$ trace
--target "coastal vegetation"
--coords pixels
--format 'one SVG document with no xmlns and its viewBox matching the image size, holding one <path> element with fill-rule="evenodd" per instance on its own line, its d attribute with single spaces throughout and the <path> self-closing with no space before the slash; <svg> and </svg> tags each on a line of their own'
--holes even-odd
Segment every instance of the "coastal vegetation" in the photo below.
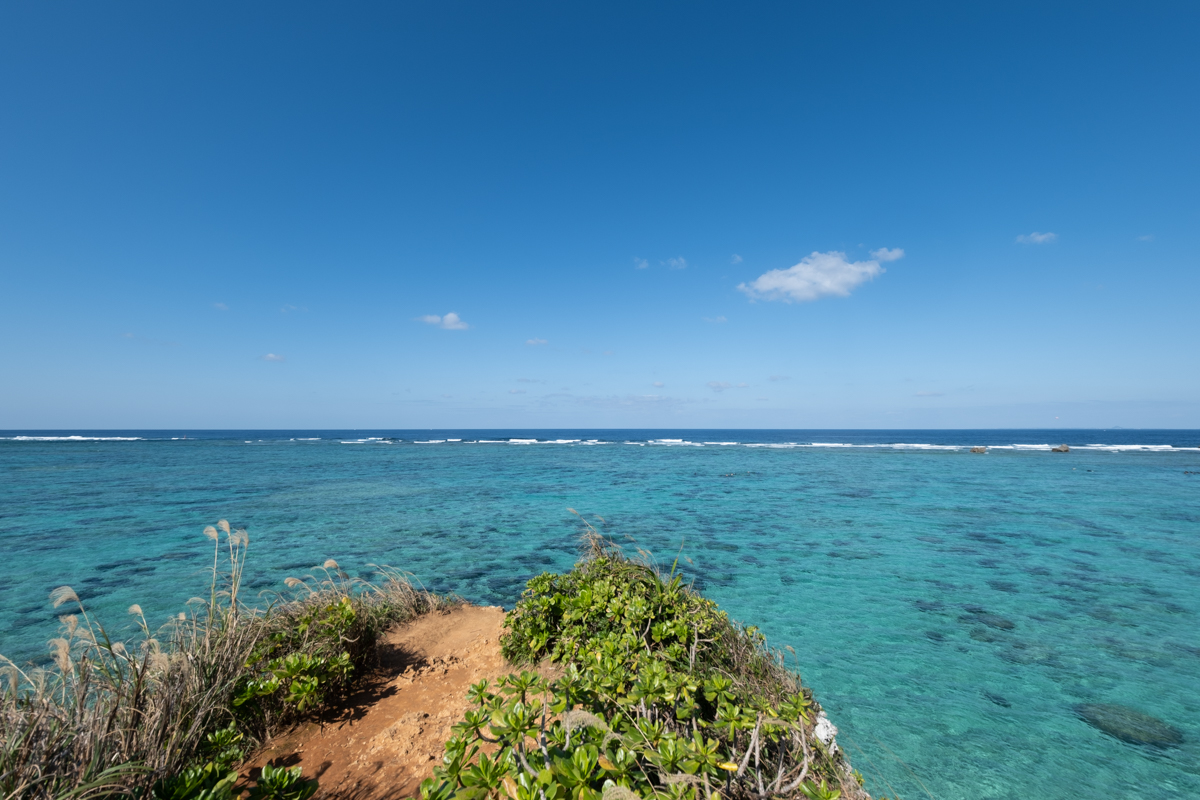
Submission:
<svg viewBox="0 0 1200 800">
<path fill-rule="evenodd" d="M 502 654 L 517 670 L 491 684 L 479 681 L 467 693 L 471 707 L 453 727 L 435 776 L 419 787 L 423 800 L 763 800 L 770 797 L 861 800 L 861 778 L 846 762 L 819 704 L 757 629 L 737 624 L 689 585 L 677 568 L 659 571 L 645 554 L 633 560 L 587 525 L 584 556 L 571 572 L 533 577 L 505 624 Z M 143 800 L 228 800 L 248 794 L 250 800 L 308 800 L 319 788 L 296 767 L 264 766 L 253 781 L 238 771 L 250 753 L 277 732 L 337 699 L 371 666 L 381 634 L 390 627 L 461 602 L 417 588 L 401 573 L 380 566 L 373 582 L 350 577 L 331 559 L 305 578 L 287 578 L 285 592 L 252 606 L 241 594 L 249 536 L 223 521 L 204 530 L 214 546 L 208 591 L 161 628 L 153 631 L 138 605 L 129 609 L 138 634 L 123 639 L 99 621 L 70 586 L 56 588 L 49 599 L 61 611 L 59 635 L 50 641 L 55 663 L 47 668 L 23 667 L 3 658 L 4 687 L 0 693 L 0 799 L 62 800 L 131 796 Z"/>
<path fill-rule="evenodd" d="M 550 679 L 529 668 L 505 677 L 492 687 L 482 681 L 471 688 L 473 707 L 455 727 L 434 778 L 422 784 L 422 800 L 634 800 L 638 798 L 669 800 L 764 800 L 769 797 L 865 798 L 860 776 L 849 768 L 833 737 L 834 729 L 797 675 L 786 668 L 784 654 L 770 650 L 758 629 L 737 625 L 711 601 L 694 592 L 675 568 L 662 574 L 646 558 L 634 561 L 588 526 L 588 554 L 566 575 L 542 574 L 529 581 L 520 602 L 507 618 L 502 650 L 508 661 L 529 667 L 549 661 L 559 676 Z"/>
<path fill-rule="evenodd" d="M 416 588 L 403 574 L 381 566 L 374 582 L 349 577 L 332 559 L 307 578 L 287 578 L 287 594 L 270 597 L 262 608 L 247 604 L 241 590 L 249 535 L 223 521 L 204 530 L 213 543 L 212 575 L 207 597 L 195 598 L 168 625 L 153 631 L 137 604 L 129 608 L 139 634 L 123 640 L 94 616 L 69 586 L 56 588 L 49 599 L 62 612 L 60 634 L 50 642 L 55 661 L 50 668 L 27 668 L 0 657 L 0 798 L 41 800 L 129 795 L 156 800 L 222 800 L 241 790 L 236 766 L 253 746 L 341 692 L 371 663 L 379 635 L 391 626 L 458 602 Z M 301 777 L 299 769 L 265 769 L 250 790 L 254 800 L 305 800 L 317 786 Z"/>
</svg>

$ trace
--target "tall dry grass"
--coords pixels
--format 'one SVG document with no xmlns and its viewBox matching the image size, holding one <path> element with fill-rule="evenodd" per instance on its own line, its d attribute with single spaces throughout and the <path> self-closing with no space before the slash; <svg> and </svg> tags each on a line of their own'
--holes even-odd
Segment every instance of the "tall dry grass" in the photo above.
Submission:
<svg viewBox="0 0 1200 800">
<path fill-rule="evenodd" d="M 259 607 L 245 603 L 241 590 L 249 537 L 223 521 L 204 530 L 215 546 L 209 597 L 190 600 L 186 609 L 160 630 L 151 630 L 137 604 L 129 609 L 141 633 L 129 640 L 114 639 L 69 586 L 58 587 L 49 597 L 55 608 L 62 608 L 60 634 L 49 642 L 55 660 L 51 668 L 23 668 L 0 655 L 0 798 L 42 800 L 142 794 L 159 779 L 195 762 L 203 751 L 206 735 L 236 720 L 243 735 L 262 741 L 297 713 L 284 702 L 260 703 L 252 715 L 234 713 L 233 696 L 255 653 L 325 655 L 331 648 L 347 653 L 358 672 L 372 660 L 379 635 L 390 625 L 457 603 L 414 586 L 405 574 L 380 566 L 374 582 L 349 577 L 332 559 L 305 578 L 288 578 L 287 589 Z M 352 623 L 332 643 L 308 623 L 318 612 L 345 602 L 354 610 Z"/>
</svg>

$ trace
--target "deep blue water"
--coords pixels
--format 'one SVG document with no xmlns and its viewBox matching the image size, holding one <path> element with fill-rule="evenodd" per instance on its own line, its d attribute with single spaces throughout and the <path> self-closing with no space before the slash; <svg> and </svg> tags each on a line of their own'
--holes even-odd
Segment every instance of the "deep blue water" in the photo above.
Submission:
<svg viewBox="0 0 1200 800">
<path fill-rule="evenodd" d="M 1200 797 L 1200 431 L 601 431 L 0 432 L 0 523 L 9 575 L 0 585 L 0 651 L 16 660 L 43 659 L 57 625 L 46 594 L 69 583 L 112 629 L 128 627 L 127 606 L 136 601 L 157 621 L 206 590 L 203 526 L 223 517 L 251 532 L 249 582 L 264 591 L 332 556 L 351 573 L 369 575 L 371 561 L 409 570 L 431 588 L 510 608 L 527 577 L 541 570 L 566 570 L 574 560 L 579 523 L 567 509 L 604 517 L 603 531 L 670 562 L 681 549 L 696 584 L 737 618 L 762 627 L 776 646 L 790 645 L 873 793 L 924 797 L 918 778 L 934 798 Z M 1183 745 L 1161 750 L 1126 744 L 1087 725 L 1073 710 L 1077 703 L 1122 703 L 1158 717 L 1184 732 Z M 1072 446 L 1067 455 L 1048 451 L 1060 442 Z M 970 454 L 970 445 L 989 445 L 987 455 Z"/>
</svg>

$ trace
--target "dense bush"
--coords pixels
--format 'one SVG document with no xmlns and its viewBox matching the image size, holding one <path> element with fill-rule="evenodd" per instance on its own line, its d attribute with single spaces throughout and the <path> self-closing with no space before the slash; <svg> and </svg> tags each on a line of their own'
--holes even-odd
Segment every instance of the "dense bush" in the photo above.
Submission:
<svg viewBox="0 0 1200 800">
<path fill-rule="evenodd" d="M 69 587 L 59 587 L 50 596 L 55 606 L 75 607 L 61 618 L 61 635 L 51 641 L 56 663 L 48 670 L 23 668 L 0 656 L 8 686 L 0 687 L 0 800 L 70 798 L 132 794 L 162 800 L 222 800 L 231 796 L 238 776 L 233 768 L 253 744 L 342 690 L 373 656 L 377 638 L 386 627 L 450 603 L 411 585 L 401 574 L 382 568 L 375 583 L 349 578 L 332 559 L 308 579 L 288 578 L 288 591 L 260 609 L 247 606 L 239 595 L 249 536 L 223 522 L 204 530 L 215 546 L 210 591 L 162 629 L 152 632 L 138 606 L 130 607 L 141 634 L 128 642 L 113 638 Z M 293 771 L 264 770 L 254 797 L 304 800 L 315 788 Z"/>
<path fill-rule="evenodd" d="M 506 676 L 496 687 L 476 683 L 469 694 L 474 706 L 456 726 L 434 778 L 422 784 L 423 800 L 473 800 L 504 795 L 515 800 L 630 800 L 655 797 L 671 800 L 786 797 L 864 798 L 859 777 L 849 769 L 831 736 L 816 735 L 821 711 L 797 676 L 784 668 L 781 656 L 767 650 L 761 632 L 734 624 L 715 604 L 696 593 L 675 570 L 664 576 L 646 564 L 634 563 L 592 532 L 589 555 L 566 575 L 543 574 L 531 580 L 516 608 L 508 615 L 502 649 L 510 661 L 532 665 L 546 659 L 561 666 L 561 676 L 549 681 L 528 670 Z"/>
</svg>

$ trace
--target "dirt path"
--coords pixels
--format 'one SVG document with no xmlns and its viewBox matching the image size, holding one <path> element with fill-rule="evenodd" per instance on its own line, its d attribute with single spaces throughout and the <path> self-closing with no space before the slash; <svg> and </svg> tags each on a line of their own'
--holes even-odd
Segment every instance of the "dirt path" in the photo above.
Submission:
<svg viewBox="0 0 1200 800">
<path fill-rule="evenodd" d="M 271 741 L 245 765 L 255 770 L 268 762 L 275 766 L 302 766 L 304 777 L 320 779 L 320 790 L 316 797 L 349 800 L 379 800 L 417 796 L 420 782 L 431 775 L 433 766 L 439 762 L 451 727 L 469 707 L 465 695 L 470 684 L 485 678 L 493 680 L 509 671 L 500 653 L 499 638 L 505 613 L 498 607 L 461 606 L 445 614 L 430 614 L 388 634 L 380 650 L 381 668 L 343 706 L 318 721 L 309 722 Z"/>
</svg>

